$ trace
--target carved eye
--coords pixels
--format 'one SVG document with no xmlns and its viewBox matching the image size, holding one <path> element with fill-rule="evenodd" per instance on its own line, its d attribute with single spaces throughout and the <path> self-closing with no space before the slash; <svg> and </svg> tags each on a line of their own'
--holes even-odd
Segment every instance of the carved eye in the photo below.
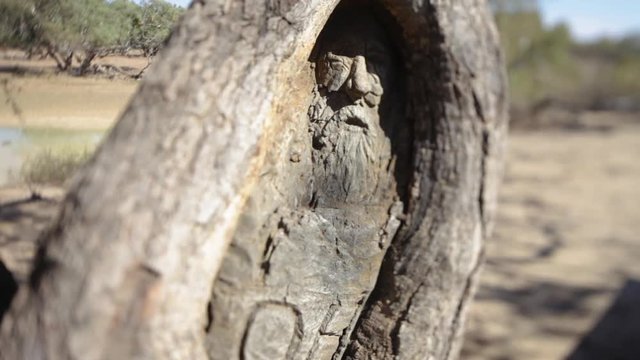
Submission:
<svg viewBox="0 0 640 360">
<path fill-rule="evenodd" d="M 336 71 L 347 70 L 347 66 L 346 65 L 343 61 L 336 59 L 334 60 L 329 60 L 329 66 L 331 69 Z"/>
<path fill-rule="evenodd" d="M 338 91 L 343 85 L 349 76 L 351 64 L 351 60 L 347 57 L 335 55 L 329 51 L 326 55 L 321 58 L 317 74 L 318 83 L 326 88 L 330 92 Z"/>
</svg>

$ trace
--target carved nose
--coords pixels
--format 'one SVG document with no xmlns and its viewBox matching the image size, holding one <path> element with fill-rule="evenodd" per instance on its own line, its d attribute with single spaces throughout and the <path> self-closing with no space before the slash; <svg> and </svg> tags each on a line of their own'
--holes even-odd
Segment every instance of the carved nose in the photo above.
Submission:
<svg viewBox="0 0 640 360">
<path fill-rule="evenodd" d="M 362 56 L 356 56 L 353 61 L 351 69 L 351 78 L 350 87 L 354 94 L 361 97 L 368 93 L 372 91 L 372 85 L 369 79 L 366 64 L 366 59 Z"/>
<path fill-rule="evenodd" d="M 379 104 L 383 90 L 381 86 L 379 78 L 374 74 L 368 72 L 365 58 L 362 56 L 356 56 L 353 60 L 350 75 L 345 89 L 351 100 L 355 101 L 362 99 L 370 106 L 375 106 Z"/>
</svg>

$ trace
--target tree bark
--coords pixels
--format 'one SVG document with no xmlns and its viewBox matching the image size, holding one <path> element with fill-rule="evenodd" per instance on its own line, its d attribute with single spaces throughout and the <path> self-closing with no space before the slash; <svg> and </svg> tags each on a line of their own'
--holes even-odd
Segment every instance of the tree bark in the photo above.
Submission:
<svg viewBox="0 0 640 360">
<path fill-rule="evenodd" d="M 47 48 L 48 55 L 56 62 L 57 69 L 60 71 L 65 71 L 70 70 L 73 62 L 74 51 L 59 52 L 54 46 L 49 45 Z"/>
<path fill-rule="evenodd" d="M 93 61 L 98 55 L 98 54 L 97 50 L 92 49 L 85 51 L 85 52 L 79 67 L 78 73 L 82 76 L 86 74 Z"/>
<path fill-rule="evenodd" d="M 2 323 L 0 357 L 4 359 L 110 358 L 225 359 L 340 359 L 454 359 L 457 355 L 462 326 L 482 258 L 483 240 L 490 230 L 506 135 L 505 79 L 495 30 L 483 0 L 417 2 L 408 0 L 363 1 L 289 0 L 259 1 L 194 1 L 119 121 L 83 172 L 76 177 L 53 225 L 43 235 L 29 285 L 20 289 Z"/>
</svg>

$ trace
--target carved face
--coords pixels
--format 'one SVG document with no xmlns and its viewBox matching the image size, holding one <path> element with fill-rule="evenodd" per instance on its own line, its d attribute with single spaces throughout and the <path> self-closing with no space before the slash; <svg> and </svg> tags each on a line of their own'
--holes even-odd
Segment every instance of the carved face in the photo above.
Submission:
<svg viewBox="0 0 640 360">
<path fill-rule="evenodd" d="M 320 88 L 326 90 L 325 95 L 334 110 L 340 109 L 344 106 L 352 104 L 375 108 L 379 105 L 382 99 L 383 89 L 390 89 L 394 87 L 395 78 L 395 64 L 391 53 L 389 40 L 382 26 L 371 13 L 363 14 L 356 12 L 350 12 L 335 20 L 333 24 L 334 28 L 324 36 L 318 47 L 318 56 L 316 60 L 316 81 Z"/>
<path fill-rule="evenodd" d="M 321 58 L 317 65 L 317 82 L 329 92 L 335 92 L 342 89 L 350 98 L 355 104 L 363 100 L 369 106 L 373 107 L 378 105 L 383 92 L 383 89 L 378 75 L 368 72 L 365 58 L 360 55 L 352 57 L 336 55 L 331 52 L 329 52 Z"/>
<path fill-rule="evenodd" d="M 374 93 L 379 96 L 381 92 L 380 88 L 393 88 L 395 64 L 391 53 L 389 40 L 382 25 L 370 14 L 363 15 L 355 12 L 335 20 L 333 29 L 324 36 L 318 47 L 318 56 L 316 60 L 316 79 L 318 84 L 326 89 L 328 93 L 336 92 L 343 90 L 350 92 L 350 96 L 354 102 L 360 97 L 364 97 L 368 93 Z"/>
</svg>

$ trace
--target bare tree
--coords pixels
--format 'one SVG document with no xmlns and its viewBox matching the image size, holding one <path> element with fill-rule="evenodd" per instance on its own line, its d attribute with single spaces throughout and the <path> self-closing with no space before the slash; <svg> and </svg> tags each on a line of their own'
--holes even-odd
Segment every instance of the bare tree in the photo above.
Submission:
<svg viewBox="0 0 640 360">
<path fill-rule="evenodd" d="M 3 321 L 0 347 L 4 359 L 26 358 L 317 359 L 454 359 L 457 355 L 465 310 L 470 302 L 482 257 L 483 241 L 490 230 L 506 132 L 505 82 L 497 37 L 485 1 L 342 0 L 194 2 L 117 125 L 82 174 L 76 178 L 51 229 L 44 234 L 29 285 L 20 289 Z"/>
</svg>

